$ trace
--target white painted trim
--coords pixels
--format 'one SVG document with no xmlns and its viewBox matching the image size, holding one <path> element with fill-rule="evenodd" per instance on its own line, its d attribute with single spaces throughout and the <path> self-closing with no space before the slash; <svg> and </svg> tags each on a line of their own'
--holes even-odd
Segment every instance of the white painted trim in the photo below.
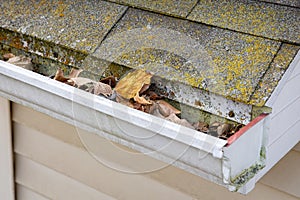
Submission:
<svg viewBox="0 0 300 200">
<path fill-rule="evenodd" d="M 300 134 L 295 134 L 296 131 L 300 132 L 300 121 L 299 121 L 293 125 L 288 131 L 284 132 L 280 138 L 270 145 L 269 146 L 267 152 L 267 161 L 266 166 L 261 172 L 257 174 L 256 179 L 257 181 L 265 175 L 276 163 L 280 161 L 280 159 L 284 157 L 300 140 Z"/>
<path fill-rule="evenodd" d="M 268 129 L 269 131 L 269 140 L 266 146 L 266 167 L 259 172 L 254 178 L 256 182 L 258 181 L 282 158 L 300 141 L 300 118 L 299 114 L 300 110 L 300 85 L 299 81 L 300 69 L 300 51 L 299 51 L 289 67 L 272 94 L 266 105 L 272 107 L 273 111 L 270 115 L 270 121 Z M 249 183 L 249 187 L 251 187 L 251 183 Z M 246 188 L 248 184 L 244 186 Z"/>
<path fill-rule="evenodd" d="M 0 187 L 0 199 L 10 200 L 14 200 L 14 175 L 12 147 L 12 134 L 11 121 L 10 104 L 9 100 L 0 97 L 0 128 L 1 126 L 0 133 Z"/>
</svg>

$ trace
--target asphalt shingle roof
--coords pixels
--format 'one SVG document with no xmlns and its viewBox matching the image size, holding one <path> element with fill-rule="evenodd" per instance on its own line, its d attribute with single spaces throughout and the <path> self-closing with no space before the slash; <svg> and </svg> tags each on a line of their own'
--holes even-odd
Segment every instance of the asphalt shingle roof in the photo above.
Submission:
<svg viewBox="0 0 300 200">
<path fill-rule="evenodd" d="M 227 98 L 253 105 L 263 106 L 267 100 L 298 51 L 300 46 L 300 10 L 299 1 L 295 0 L 252 1 L 248 0 L 209 1 L 201 0 L 189 0 L 185 1 L 167 0 L 158 1 L 154 0 L 145 1 L 141 0 L 117 0 L 105 1 L 101 0 L 61 1 L 24 1 L 12 0 L 10 1 L 0 1 L 0 8 L 2 12 L 0 16 L 0 43 L 16 48 L 38 54 L 51 59 L 56 59 L 66 64 L 78 66 L 95 73 L 104 71 L 101 67 L 89 66 L 85 65 L 84 59 L 90 56 L 132 68 L 145 68 L 171 81 L 176 81 L 223 96 Z"/>
<path fill-rule="evenodd" d="M 279 42 L 232 31 L 174 18 L 130 8 L 119 23 L 112 30 L 94 55 L 100 58 L 113 58 L 113 61 L 126 66 L 136 68 L 140 66 L 145 67 L 169 80 L 177 80 L 195 87 L 199 87 L 225 96 L 229 96 L 242 101 L 248 101 L 260 79 L 280 47 Z M 108 48 L 101 48 L 104 44 Z"/>
<path fill-rule="evenodd" d="M 142 0 L 110 0 L 111 2 L 115 2 L 121 4 L 139 8 L 141 8 L 146 10 L 153 11 L 158 13 L 181 17 L 185 18 L 192 11 L 193 7 L 197 4 L 197 0 L 146 0 L 148 1 Z"/>
<path fill-rule="evenodd" d="M 300 28 L 299 24 L 300 18 L 300 9 L 279 5 L 250 0 L 242 0 L 212 1 L 200 0 L 196 7 L 189 16 L 188 19 L 228 29 L 272 39 L 277 40 L 300 44 Z"/>
</svg>

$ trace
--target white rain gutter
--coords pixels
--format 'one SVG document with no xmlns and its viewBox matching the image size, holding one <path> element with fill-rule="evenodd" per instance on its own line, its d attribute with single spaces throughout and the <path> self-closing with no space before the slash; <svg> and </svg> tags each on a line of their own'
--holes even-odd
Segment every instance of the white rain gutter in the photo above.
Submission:
<svg viewBox="0 0 300 200">
<path fill-rule="evenodd" d="M 265 154 L 266 128 L 266 124 L 268 117 L 264 115 L 259 117 L 251 122 L 236 134 L 236 138 L 232 138 L 227 141 L 187 128 L 171 122 L 125 106 L 99 96 L 94 95 L 43 76 L 16 66 L 0 61 L 0 96 L 15 102 L 29 107 L 80 128 L 97 134 L 107 139 L 126 146 L 162 161 L 171 164 L 189 172 L 226 187 L 233 192 L 238 190 L 243 193 L 247 193 L 254 187 L 255 183 L 251 184 L 247 184 L 247 188 L 243 188 L 260 169 L 264 167 Z"/>
</svg>

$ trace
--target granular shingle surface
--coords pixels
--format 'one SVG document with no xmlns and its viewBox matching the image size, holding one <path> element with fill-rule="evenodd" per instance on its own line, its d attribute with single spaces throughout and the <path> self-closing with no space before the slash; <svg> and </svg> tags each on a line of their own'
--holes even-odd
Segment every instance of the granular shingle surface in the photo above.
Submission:
<svg viewBox="0 0 300 200">
<path fill-rule="evenodd" d="M 239 33 L 192 22 L 185 20 L 177 19 L 134 9 L 130 9 L 95 52 L 94 56 L 134 68 L 145 68 L 161 76 L 170 80 L 175 80 L 219 94 L 224 96 L 228 96 L 244 102 L 248 101 L 258 82 L 269 66 L 281 43 L 271 40 Z"/>
<path fill-rule="evenodd" d="M 295 7 L 300 8 L 300 1 L 298 0 L 262 0 L 262 2 L 267 2 L 279 4 L 284 5 Z"/>
<path fill-rule="evenodd" d="M 215 0 L 211 1 L 201 0 L 199 2 L 188 18 L 199 22 L 237 31 L 251 34 L 268 38 L 300 44 L 300 10 L 296 8 L 273 4 L 249 0 L 235 0 L 219 1 Z"/>
<path fill-rule="evenodd" d="M 48 1 L 0 0 L 0 43 L 72 66 L 80 67 L 94 75 L 105 73 L 112 69 L 122 73 L 130 68 L 146 68 L 169 81 L 178 82 L 192 88 L 196 88 L 208 94 L 215 93 L 223 98 L 258 106 L 263 106 L 275 88 L 296 54 L 299 50 L 300 40 L 300 11 L 299 0 L 265 0 L 261 1 L 245 0 L 229 0 L 225 1 L 217 0 L 208 1 L 204 0 L 188 0 L 184 1 L 166 0 L 161 1 L 151 0 L 147 1 L 137 0 L 81 0 L 75 1 L 67 0 L 63 1 L 53 0 Z"/>
<path fill-rule="evenodd" d="M 4 28 L 49 41 L 66 46 L 73 49 L 86 52 L 92 52 L 99 44 L 106 34 L 123 14 L 126 10 L 126 6 L 119 5 L 103 1 L 91 0 L 86 1 L 82 0 L 74 1 L 70 0 L 58 1 L 28 1 L 1 1 L 0 6 L 1 13 L 0 18 L 0 26 Z"/>
<path fill-rule="evenodd" d="M 249 103 L 259 106 L 263 106 L 266 102 L 273 91 L 289 65 L 292 61 L 297 51 L 299 51 L 300 47 L 298 46 L 287 44 L 283 44 L 278 52 L 275 57 L 269 68 L 257 86 L 257 87 L 251 98 Z"/>
<path fill-rule="evenodd" d="M 121 3 L 135 7 L 144 9 L 161 13 L 164 13 L 175 16 L 186 17 L 196 4 L 198 0 L 109 0 L 113 2 Z"/>
</svg>

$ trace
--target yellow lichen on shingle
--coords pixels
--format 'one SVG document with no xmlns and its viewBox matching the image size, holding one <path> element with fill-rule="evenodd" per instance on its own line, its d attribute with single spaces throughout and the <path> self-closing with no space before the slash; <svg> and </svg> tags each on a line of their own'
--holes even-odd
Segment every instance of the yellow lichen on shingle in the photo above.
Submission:
<svg viewBox="0 0 300 200">
<path fill-rule="evenodd" d="M 186 17 L 192 9 L 196 4 L 198 0 L 185 0 L 181 1 L 175 0 L 128 0 L 110 0 L 110 1 L 127 5 L 138 8 L 140 8 L 160 13 L 175 16 L 182 17 Z"/>
<path fill-rule="evenodd" d="M 237 54 L 232 54 L 228 53 L 227 57 L 219 56 L 214 59 L 213 60 L 217 67 L 216 67 L 203 71 L 203 77 L 209 77 L 211 84 L 208 85 L 208 90 L 215 93 L 221 94 L 230 98 L 244 102 L 248 102 L 251 95 L 256 87 L 255 83 L 258 83 L 259 79 L 264 73 L 264 72 L 268 67 L 279 46 L 273 46 L 259 39 L 251 37 L 244 38 L 247 43 L 247 45 L 240 49 L 239 52 L 234 52 Z"/>
<path fill-rule="evenodd" d="M 1 13 L 0 22 L 4 30 L 16 31 L 32 40 L 26 40 L 18 35 L 12 35 L 4 37 L 0 31 L 0 42 L 19 49 L 33 52 L 69 65 L 80 63 L 85 55 L 95 52 L 91 56 L 109 63 L 119 64 L 123 67 L 147 69 L 169 81 L 176 81 L 236 100 L 253 104 L 262 105 L 276 86 L 282 75 L 292 59 L 298 47 L 284 44 L 278 53 L 281 42 L 300 43 L 299 9 L 256 1 L 245 0 L 214 1 L 190 0 L 186 1 L 166 0 L 161 1 L 155 0 L 146 1 L 138 0 L 110 0 L 121 4 L 120 5 L 105 1 L 59 1 L 51 2 L 43 0 L 38 3 L 31 1 L 22 1 L 10 0 L 0 4 Z M 85 70 L 90 71 L 95 74 L 102 72 L 107 67 L 93 66 L 84 66 Z M 59 51 L 54 50 L 57 43 L 59 47 Z M 127 8 L 126 4 L 136 8 Z M 165 15 L 171 15 L 177 17 L 169 17 Z M 186 16 L 192 11 L 186 20 Z M 78 51 L 80 56 L 75 55 Z M 63 48 L 68 50 L 62 52 Z M 197 6 L 193 9 L 197 2 Z"/>
<path fill-rule="evenodd" d="M 248 0 L 240 0 L 218 1 L 220 2 L 200 0 L 188 18 L 188 19 L 220 27 L 238 31 L 268 38 L 300 44 L 300 9 L 298 8 L 289 7 L 261 2 Z"/>
<path fill-rule="evenodd" d="M 275 41 L 222 29 L 210 27 L 204 25 L 168 17 L 144 11 L 140 11 L 133 9 L 129 9 L 123 18 L 111 32 L 95 53 L 95 57 L 103 58 L 106 52 L 100 50 L 106 46 L 110 47 L 111 55 L 120 55 L 113 58 L 113 62 L 133 68 L 144 68 L 151 71 L 157 75 L 171 81 L 177 81 L 195 87 L 199 88 L 239 101 L 248 102 L 250 97 L 257 85 L 260 79 L 268 68 L 281 43 Z"/>
<path fill-rule="evenodd" d="M 0 24 L 1 26 L 13 31 L 19 31 L 23 34 L 42 39 L 46 41 L 62 45 L 68 48 L 85 53 L 93 52 L 97 46 L 117 21 L 121 15 L 125 12 L 126 6 L 119 5 L 103 1 L 85 1 L 81 0 L 75 1 L 66 0 L 62 1 L 45 1 L 45 0 L 37 2 L 33 1 L 12 1 L 5 1 L 0 4 L 1 15 L 0 16 Z"/>
<path fill-rule="evenodd" d="M 287 68 L 300 48 L 300 46 L 293 45 L 287 44 L 283 44 L 278 52 L 275 57 L 269 68 L 264 75 L 250 99 L 248 103 L 258 106 L 264 106 L 266 102 L 272 93 Z"/>
</svg>

